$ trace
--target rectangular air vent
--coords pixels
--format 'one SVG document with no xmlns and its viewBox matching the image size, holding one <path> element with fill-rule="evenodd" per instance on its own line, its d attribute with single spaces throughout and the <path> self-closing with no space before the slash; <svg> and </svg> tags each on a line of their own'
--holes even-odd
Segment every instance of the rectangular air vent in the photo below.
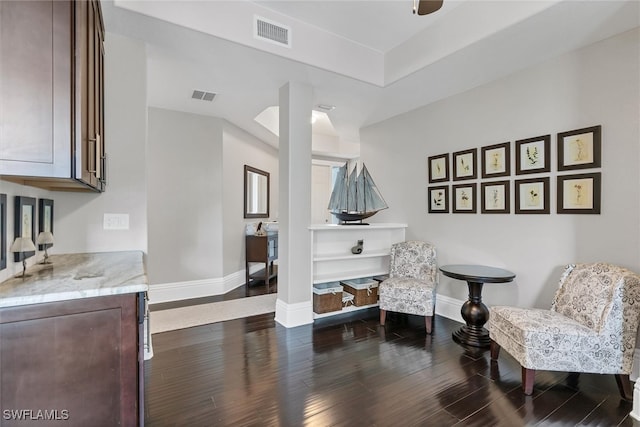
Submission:
<svg viewBox="0 0 640 427">
<path fill-rule="evenodd" d="M 206 101 L 213 101 L 213 100 L 216 95 L 216 93 L 197 90 L 194 90 L 192 96 L 193 99 L 196 99 Z"/>
<path fill-rule="evenodd" d="M 258 16 L 254 16 L 254 37 L 258 39 L 282 46 L 291 47 L 291 32 L 289 27 L 266 19 Z"/>
</svg>

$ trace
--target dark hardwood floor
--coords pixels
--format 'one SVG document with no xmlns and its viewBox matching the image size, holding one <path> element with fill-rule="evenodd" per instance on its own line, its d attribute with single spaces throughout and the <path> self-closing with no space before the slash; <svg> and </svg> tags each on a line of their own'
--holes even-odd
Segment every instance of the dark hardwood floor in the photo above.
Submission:
<svg viewBox="0 0 640 427">
<path fill-rule="evenodd" d="M 573 374 L 557 372 L 538 372 L 533 396 L 523 396 L 520 387 L 520 367 L 503 349 L 497 364 L 490 363 L 489 352 L 462 348 L 451 340 L 451 333 L 461 325 L 446 318 L 435 316 L 433 336 L 426 336 L 422 318 L 390 314 L 385 328 L 379 326 L 377 308 L 350 314 L 322 319 L 313 324 L 289 329 L 275 323 L 273 313 L 153 335 L 154 357 L 145 363 L 145 397 L 146 425 L 151 426 L 522 426 L 632 426 L 631 403 L 620 399 L 613 375 Z"/>
</svg>

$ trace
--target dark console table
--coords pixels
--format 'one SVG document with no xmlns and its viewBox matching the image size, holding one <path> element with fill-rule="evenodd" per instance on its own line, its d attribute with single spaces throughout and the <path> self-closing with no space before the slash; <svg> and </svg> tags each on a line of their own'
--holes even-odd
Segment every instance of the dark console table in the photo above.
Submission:
<svg viewBox="0 0 640 427">
<path fill-rule="evenodd" d="M 270 280 L 277 276 L 277 266 L 274 265 L 274 261 L 278 259 L 278 233 L 270 233 L 264 236 L 260 236 L 250 235 L 246 236 L 246 252 L 245 256 L 246 276 L 246 295 L 249 296 L 249 286 L 259 281 L 264 281 L 268 293 Z M 250 263 L 255 262 L 264 263 L 264 269 L 259 271 L 254 274 L 250 274 Z"/>
<path fill-rule="evenodd" d="M 476 347 L 489 347 L 490 343 L 489 332 L 483 327 L 489 318 L 489 311 L 486 305 L 482 301 L 482 289 L 484 283 L 503 283 L 510 282 L 515 278 L 515 274 L 505 269 L 479 265 L 446 265 L 439 268 L 444 275 L 452 278 L 466 281 L 468 286 L 469 292 L 468 300 L 462 305 L 461 314 L 466 324 L 452 334 L 453 340 L 460 344 Z"/>
</svg>

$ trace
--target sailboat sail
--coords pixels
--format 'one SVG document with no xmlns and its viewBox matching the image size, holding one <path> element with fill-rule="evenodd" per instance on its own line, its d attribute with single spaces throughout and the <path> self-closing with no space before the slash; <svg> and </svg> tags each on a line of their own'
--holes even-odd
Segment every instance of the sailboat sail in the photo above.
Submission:
<svg viewBox="0 0 640 427">
<path fill-rule="evenodd" d="M 359 221 L 372 215 L 379 211 L 388 207 L 367 169 L 364 164 L 359 174 L 356 165 L 350 173 L 348 170 L 348 162 L 339 169 L 329 204 L 328 209 L 339 219 L 344 223 L 352 221 Z"/>
</svg>

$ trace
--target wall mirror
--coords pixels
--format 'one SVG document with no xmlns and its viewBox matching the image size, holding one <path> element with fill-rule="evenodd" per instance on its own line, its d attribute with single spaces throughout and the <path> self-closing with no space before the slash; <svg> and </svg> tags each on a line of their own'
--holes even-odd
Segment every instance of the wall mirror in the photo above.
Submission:
<svg viewBox="0 0 640 427">
<path fill-rule="evenodd" d="M 246 165 L 244 167 L 244 218 L 269 218 L 270 181 L 270 174 L 262 170 Z"/>
</svg>

